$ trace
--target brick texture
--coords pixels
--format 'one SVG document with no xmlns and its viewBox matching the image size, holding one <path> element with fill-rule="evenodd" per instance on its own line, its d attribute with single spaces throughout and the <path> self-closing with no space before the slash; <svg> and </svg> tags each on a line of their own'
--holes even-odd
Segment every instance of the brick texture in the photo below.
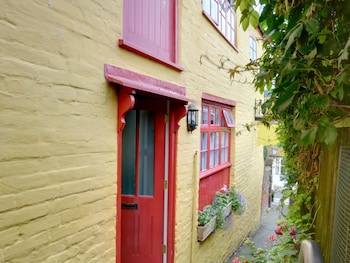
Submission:
<svg viewBox="0 0 350 263">
<path fill-rule="evenodd" d="M 241 216 L 234 216 L 223 229 L 219 229 L 203 243 L 196 242 L 196 225 L 198 204 L 199 128 L 192 133 L 186 131 L 185 118 L 181 122 L 178 139 L 175 238 L 175 262 L 224 262 L 247 235 L 256 229 L 260 222 L 261 190 L 263 171 L 263 146 L 257 146 L 257 131 L 253 128 L 249 133 L 243 126 L 254 121 L 254 98 L 260 98 L 249 81 L 253 78 L 250 73 L 243 73 L 234 81 L 229 80 L 227 71 L 200 57 L 204 54 L 217 63 L 223 54 L 231 60 L 230 65 L 243 65 L 249 62 L 249 33 L 257 33 L 253 30 L 245 32 L 238 28 L 237 36 L 238 40 L 237 49 L 228 44 L 201 12 L 200 1 L 179 1 L 179 63 L 186 70 L 178 72 L 117 47 L 117 40 L 122 38 L 122 0 L 34 1 L 20 1 L 2 0 L 0 12 L 0 121 L 0 262 L 115 262 L 116 258 L 116 164 L 117 160 L 116 121 L 117 97 L 114 89 L 106 83 L 103 73 L 103 64 L 111 64 L 186 87 L 186 96 L 200 107 L 202 92 L 236 101 L 235 115 L 236 127 L 232 132 L 231 183 L 247 197 L 247 211 Z"/>
</svg>

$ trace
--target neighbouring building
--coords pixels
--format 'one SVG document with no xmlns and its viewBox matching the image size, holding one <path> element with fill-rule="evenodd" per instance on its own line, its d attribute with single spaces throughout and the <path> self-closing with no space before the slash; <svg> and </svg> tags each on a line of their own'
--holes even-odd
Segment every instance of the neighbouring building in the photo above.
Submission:
<svg viewBox="0 0 350 263">
<path fill-rule="evenodd" d="M 251 84 L 252 72 L 241 72 L 231 81 L 227 69 L 254 61 L 261 53 L 261 33 L 254 29 L 242 30 L 239 24 L 240 14 L 234 12 L 233 2 L 226 0 L 185 1 L 181 0 L 117 0 L 109 1 L 77 0 L 18 1 L 2 0 L 0 14 L 0 115 L 0 262 L 153 262 L 225 262 L 231 254 L 260 224 L 262 185 L 264 169 L 263 146 L 258 145 L 257 129 L 246 130 L 246 124 L 255 123 L 254 108 L 255 102 L 263 98 Z M 246 207 L 243 215 L 230 215 L 223 228 L 219 228 L 203 242 L 197 242 L 198 210 L 211 203 L 214 196 L 225 185 L 234 186 L 245 197 Z M 198 127 L 188 113 L 198 113 Z"/>
</svg>

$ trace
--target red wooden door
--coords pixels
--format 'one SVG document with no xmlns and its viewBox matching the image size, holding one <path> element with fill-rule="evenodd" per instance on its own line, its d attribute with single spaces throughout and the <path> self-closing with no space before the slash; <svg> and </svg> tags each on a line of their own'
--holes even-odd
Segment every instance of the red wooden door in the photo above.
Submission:
<svg viewBox="0 0 350 263">
<path fill-rule="evenodd" d="M 162 262 L 163 250 L 163 200 L 164 178 L 164 155 L 165 123 L 164 112 L 152 110 L 132 110 L 126 114 L 126 124 L 123 131 L 122 148 L 122 182 L 121 205 L 121 263 L 151 262 L 153 263 Z"/>
</svg>

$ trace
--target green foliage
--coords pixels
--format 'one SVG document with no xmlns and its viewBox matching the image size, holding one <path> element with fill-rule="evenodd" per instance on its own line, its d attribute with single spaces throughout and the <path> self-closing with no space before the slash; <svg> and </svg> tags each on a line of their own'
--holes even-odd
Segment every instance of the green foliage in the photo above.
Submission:
<svg viewBox="0 0 350 263">
<path fill-rule="evenodd" d="M 210 222 L 213 217 L 216 216 L 216 227 L 222 227 L 225 221 L 223 210 L 227 205 L 231 204 L 232 211 L 240 214 L 244 212 L 245 207 L 246 203 L 245 204 L 245 199 L 241 193 L 235 191 L 234 187 L 228 188 L 225 184 L 220 191 L 217 191 L 213 199 L 212 204 L 204 207 L 203 211 L 198 211 L 198 225 L 203 226 L 209 222 Z"/>
<path fill-rule="evenodd" d="M 217 219 L 217 225 L 218 227 L 222 227 L 225 219 L 224 217 L 223 210 L 227 205 L 231 204 L 232 211 L 238 213 L 242 213 L 244 209 L 244 205 L 245 201 L 244 201 L 242 196 L 237 192 L 235 190 L 233 187 L 227 188 L 225 185 L 220 191 L 216 192 L 216 194 L 213 200 L 212 205 L 212 206 L 216 213 Z"/>
<path fill-rule="evenodd" d="M 242 257 L 232 262 L 243 263 L 241 262 L 247 263 L 251 262 L 258 263 L 272 263 L 279 262 L 290 263 L 294 263 L 298 262 L 298 257 L 300 246 L 301 241 L 305 239 L 309 239 L 310 235 L 303 232 L 303 229 L 298 229 L 294 226 L 289 224 L 285 221 L 280 221 L 277 225 L 275 233 L 268 237 L 266 237 L 267 241 L 269 239 L 272 244 L 271 249 L 266 250 L 266 249 L 257 248 L 252 240 L 247 240 L 246 243 L 250 250 L 250 254 L 246 257 Z"/>
<path fill-rule="evenodd" d="M 199 211 L 198 216 L 198 224 L 199 226 L 203 226 L 210 222 L 216 214 L 214 208 L 210 205 L 208 205 L 204 207 L 203 211 Z"/>
<path fill-rule="evenodd" d="M 218 227 L 224 226 L 223 225 L 225 217 L 224 219 L 223 209 L 230 204 L 231 198 L 230 200 L 230 196 L 225 193 L 219 192 L 217 192 L 213 200 L 213 201 L 212 205 L 216 213 L 217 219 L 217 221 L 216 222 Z"/>
<path fill-rule="evenodd" d="M 293 202 L 289 209 L 286 219 L 289 225 L 298 229 L 297 244 L 299 239 L 310 238 L 313 228 L 313 219 L 317 211 L 317 202 L 314 198 L 314 192 L 317 185 L 319 161 L 319 145 L 324 144 L 331 146 L 336 141 L 338 133 L 335 124 L 344 119 L 350 117 L 350 65 L 349 60 L 350 38 L 350 6 L 346 0 L 296 0 L 290 1 L 268 0 L 259 0 L 260 4 L 263 8 L 259 18 L 259 27 L 263 34 L 263 42 L 264 54 L 255 62 L 260 71 L 255 75 L 255 85 L 258 91 L 262 92 L 266 89 L 270 90 L 271 96 L 262 106 L 266 122 L 276 120 L 280 124 L 277 130 L 285 155 L 285 179 L 287 183 L 284 194 L 285 198 L 290 198 Z M 266 256 L 266 251 L 253 249 L 254 253 L 254 262 L 295 262 L 294 252 L 287 247 L 290 243 L 288 239 L 275 245 L 269 253 L 270 259 Z M 235 7 L 242 12 L 241 24 L 244 30 L 250 25 L 255 26 L 252 9 L 255 4 L 255 0 L 238 0 Z"/>
<path fill-rule="evenodd" d="M 338 136 L 333 124 L 341 119 L 349 117 L 350 107 L 350 66 L 349 62 L 350 32 L 350 7 L 346 1 L 338 0 L 298 0 L 292 1 L 260 0 L 260 4 L 263 8 L 259 20 L 259 25 L 264 34 L 264 54 L 257 62 L 261 70 L 256 76 L 255 83 L 258 90 L 270 89 L 272 93 L 271 97 L 263 106 L 268 114 L 267 118 L 289 123 L 284 126 L 286 134 L 296 136 L 297 143 L 308 145 L 316 143 L 324 143 L 331 146 Z M 255 0 L 238 0 L 235 7 L 242 12 L 241 22 L 243 29 L 247 28 L 249 24 L 256 27 L 254 10 Z"/>
</svg>

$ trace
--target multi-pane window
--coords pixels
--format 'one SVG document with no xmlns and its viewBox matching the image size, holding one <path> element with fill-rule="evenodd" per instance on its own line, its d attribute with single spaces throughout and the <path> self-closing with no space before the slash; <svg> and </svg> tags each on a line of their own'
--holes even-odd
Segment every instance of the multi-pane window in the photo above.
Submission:
<svg viewBox="0 0 350 263">
<path fill-rule="evenodd" d="M 250 58 L 252 61 L 256 61 L 257 57 L 257 43 L 256 38 L 252 35 L 250 35 L 249 40 L 250 54 Z"/>
<path fill-rule="evenodd" d="M 234 11 L 233 2 L 232 0 L 202 0 L 202 8 L 205 14 L 216 27 L 233 46 L 236 46 L 236 15 Z"/>
<path fill-rule="evenodd" d="M 234 121 L 231 109 L 213 105 L 203 103 L 202 109 L 201 130 L 201 152 L 200 161 L 201 159 L 200 170 L 202 172 L 207 171 L 221 165 L 229 163 L 230 141 L 230 127 L 234 127 Z"/>
</svg>

